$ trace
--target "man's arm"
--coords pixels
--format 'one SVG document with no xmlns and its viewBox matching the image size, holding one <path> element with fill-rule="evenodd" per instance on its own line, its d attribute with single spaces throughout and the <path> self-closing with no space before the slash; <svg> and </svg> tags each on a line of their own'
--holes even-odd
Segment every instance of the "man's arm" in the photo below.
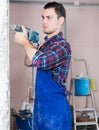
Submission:
<svg viewBox="0 0 99 130">
<path fill-rule="evenodd" d="M 28 67 L 32 67 L 32 64 L 27 55 L 26 56 L 25 54 L 24 65 Z"/>
</svg>

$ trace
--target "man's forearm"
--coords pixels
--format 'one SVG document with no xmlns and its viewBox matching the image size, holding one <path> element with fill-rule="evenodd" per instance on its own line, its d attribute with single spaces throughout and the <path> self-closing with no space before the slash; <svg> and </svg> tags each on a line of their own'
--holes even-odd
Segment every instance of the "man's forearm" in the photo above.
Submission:
<svg viewBox="0 0 99 130">
<path fill-rule="evenodd" d="M 28 43 L 26 44 L 25 44 L 24 48 L 27 55 L 31 62 L 32 62 L 32 59 L 35 54 L 38 50 L 35 48 L 29 43 Z"/>
</svg>

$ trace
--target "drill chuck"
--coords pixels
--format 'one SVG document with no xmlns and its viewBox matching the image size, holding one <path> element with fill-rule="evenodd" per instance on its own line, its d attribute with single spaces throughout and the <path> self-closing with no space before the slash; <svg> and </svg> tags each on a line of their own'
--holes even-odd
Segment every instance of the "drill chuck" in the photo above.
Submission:
<svg viewBox="0 0 99 130">
<path fill-rule="evenodd" d="M 21 26 L 17 25 L 16 26 L 15 24 L 11 26 L 13 30 L 17 31 L 18 32 L 22 32 L 23 30 Z"/>
</svg>

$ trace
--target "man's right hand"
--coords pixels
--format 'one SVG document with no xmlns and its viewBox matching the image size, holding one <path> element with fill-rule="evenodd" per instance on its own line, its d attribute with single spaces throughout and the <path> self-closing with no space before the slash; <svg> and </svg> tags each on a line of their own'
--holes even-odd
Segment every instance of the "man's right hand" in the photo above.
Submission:
<svg viewBox="0 0 99 130">
<path fill-rule="evenodd" d="M 26 46 L 24 45 L 29 43 L 29 41 L 27 36 L 27 32 L 25 28 L 25 27 L 22 26 L 23 32 L 16 32 L 15 37 L 15 42 L 23 46 Z"/>
</svg>

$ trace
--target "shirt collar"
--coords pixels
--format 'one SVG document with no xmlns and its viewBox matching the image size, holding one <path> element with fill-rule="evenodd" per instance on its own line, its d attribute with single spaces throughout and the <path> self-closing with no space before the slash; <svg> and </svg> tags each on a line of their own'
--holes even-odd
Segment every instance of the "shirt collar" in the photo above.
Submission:
<svg viewBox="0 0 99 130">
<path fill-rule="evenodd" d="M 64 33 L 60 32 L 59 33 L 55 35 L 50 38 L 49 39 L 46 35 L 45 40 L 47 42 L 51 42 L 49 41 L 54 42 L 60 38 L 64 37 L 63 36 L 63 34 Z"/>
</svg>

